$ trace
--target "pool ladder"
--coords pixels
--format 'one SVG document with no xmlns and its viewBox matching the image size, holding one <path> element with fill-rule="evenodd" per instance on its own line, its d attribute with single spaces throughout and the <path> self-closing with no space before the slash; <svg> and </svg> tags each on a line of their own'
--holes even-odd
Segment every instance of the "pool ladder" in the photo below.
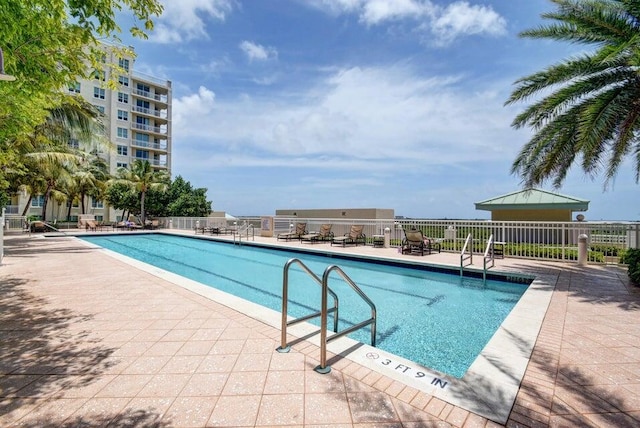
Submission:
<svg viewBox="0 0 640 428">
<path fill-rule="evenodd" d="M 233 243 L 235 244 L 242 245 L 242 238 L 243 234 L 246 234 L 246 240 L 248 241 L 250 236 L 249 231 L 251 229 L 251 236 L 252 240 L 255 240 L 255 230 L 252 224 L 245 223 L 239 226 L 238 229 L 233 232 Z"/>
<path fill-rule="evenodd" d="M 473 264 L 473 243 L 472 234 L 469 234 L 466 239 L 465 243 L 460 256 L 460 276 L 462 277 L 464 273 L 464 267 L 468 266 Z M 487 274 L 487 270 L 495 266 L 495 259 L 494 239 L 492 233 L 488 240 L 483 259 L 483 280 L 486 281 Z M 467 255 L 467 247 L 470 248 Z M 464 263 L 468 260 L 468 263 Z"/>
<path fill-rule="evenodd" d="M 320 348 L 320 365 L 313 369 L 319 373 L 325 374 L 331 372 L 331 367 L 327 366 L 326 347 L 329 342 L 371 324 L 371 345 L 376 346 L 376 333 L 377 311 L 375 305 L 347 275 L 341 268 L 335 265 L 331 265 L 326 268 L 321 279 L 315 274 L 299 259 L 293 258 L 284 265 L 283 276 L 282 315 L 281 336 L 281 346 L 275 350 L 284 354 L 290 351 L 290 347 L 287 343 L 287 327 L 320 316 L 321 321 L 320 332 L 321 337 Z M 317 283 L 322 287 L 321 310 L 295 319 L 288 320 L 288 281 L 289 269 L 293 264 L 297 264 Z M 339 308 L 339 298 L 328 286 L 329 277 L 332 271 L 337 272 L 347 283 L 371 308 L 371 318 L 338 332 Z M 327 320 L 329 312 L 333 313 L 333 335 L 327 338 Z M 328 309 L 328 297 L 329 293 L 333 299 L 333 307 Z"/>
</svg>

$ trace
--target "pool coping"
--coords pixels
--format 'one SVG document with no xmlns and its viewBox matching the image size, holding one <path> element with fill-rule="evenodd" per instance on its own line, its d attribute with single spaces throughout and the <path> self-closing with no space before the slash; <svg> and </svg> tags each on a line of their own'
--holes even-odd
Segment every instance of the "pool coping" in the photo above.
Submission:
<svg viewBox="0 0 640 428">
<path fill-rule="evenodd" d="M 329 353 L 345 358 L 376 372 L 496 422 L 504 424 L 508 419 L 554 290 L 557 276 L 553 274 L 537 273 L 535 278 L 499 328 L 475 360 L 462 378 L 455 378 L 395 355 L 345 337 L 330 342 L 326 347 Z M 98 246 L 80 238 L 82 243 L 129 265 L 183 288 L 224 305 L 275 328 L 281 329 L 281 313 L 162 269 Z M 301 323 L 287 328 L 288 335 L 305 340 L 320 347 L 318 327 L 308 323 Z M 451 272 L 451 266 L 399 261 L 389 257 L 376 256 L 377 259 L 395 263 L 441 267 Z M 271 245 L 264 243 L 257 243 L 253 245 L 298 251 L 301 249 L 280 245 Z M 328 254 L 326 250 L 306 249 L 302 252 Z M 493 271 L 508 276 L 514 276 L 514 271 Z M 192 235 L 164 233 L 194 239 Z M 353 258 L 371 258 L 361 255 Z M 205 238 L 204 240 L 225 241 Z"/>
</svg>

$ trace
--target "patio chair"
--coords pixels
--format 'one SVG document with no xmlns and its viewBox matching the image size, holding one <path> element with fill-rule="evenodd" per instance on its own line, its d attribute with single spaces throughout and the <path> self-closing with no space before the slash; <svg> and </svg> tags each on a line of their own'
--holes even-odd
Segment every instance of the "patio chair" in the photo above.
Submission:
<svg viewBox="0 0 640 428">
<path fill-rule="evenodd" d="M 98 225 L 92 220 L 85 220 L 85 229 L 88 231 L 97 231 L 98 229 Z"/>
<path fill-rule="evenodd" d="M 425 253 L 429 254 L 436 249 L 440 252 L 440 244 L 433 240 L 424 236 L 421 230 L 415 229 L 411 229 L 409 230 L 403 229 L 405 237 L 402 243 L 402 254 L 417 254 L 424 255 Z"/>
<path fill-rule="evenodd" d="M 340 244 L 344 247 L 348 244 L 353 244 L 357 247 L 358 243 L 366 244 L 366 237 L 364 233 L 363 234 L 364 225 L 352 225 L 349 233 L 342 236 L 334 237 L 331 241 L 331 245 L 336 244 Z"/>
<path fill-rule="evenodd" d="M 332 226 L 331 224 L 322 224 L 319 232 L 315 232 L 310 234 L 306 234 L 301 237 L 301 241 L 307 241 L 311 243 L 327 241 L 333 240 L 334 235 L 332 231 L 331 232 Z"/>
<path fill-rule="evenodd" d="M 283 233 L 277 234 L 277 240 L 283 239 L 288 241 L 292 239 L 301 239 L 301 237 L 307 233 L 306 227 L 307 223 L 296 223 L 295 230 L 290 232 Z"/>
</svg>

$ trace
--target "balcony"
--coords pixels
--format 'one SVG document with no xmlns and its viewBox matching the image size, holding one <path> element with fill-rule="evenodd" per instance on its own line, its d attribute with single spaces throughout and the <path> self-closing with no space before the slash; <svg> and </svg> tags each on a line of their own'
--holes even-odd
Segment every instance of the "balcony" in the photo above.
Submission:
<svg viewBox="0 0 640 428">
<path fill-rule="evenodd" d="M 161 160 L 148 158 L 140 157 L 133 157 L 132 160 L 148 161 L 150 165 L 154 166 L 155 167 L 167 168 L 167 161 L 165 160 Z"/>
<path fill-rule="evenodd" d="M 137 106 L 132 106 L 131 109 L 134 112 L 160 119 L 168 120 L 168 113 L 166 109 L 164 110 L 153 109 Z"/>
<path fill-rule="evenodd" d="M 155 133 L 157 134 L 166 135 L 167 131 L 166 126 L 155 126 L 144 124 L 136 123 L 132 123 L 131 126 L 132 129 L 137 130 Z"/>
<path fill-rule="evenodd" d="M 154 100 L 154 101 L 166 104 L 168 103 L 168 96 L 167 94 L 163 94 L 153 93 L 151 92 L 138 89 L 133 89 L 132 94 L 142 97 Z"/>
<path fill-rule="evenodd" d="M 165 153 L 168 149 L 168 145 L 166 140 L 161 140 L 161 142 L 157 143 L 139 140 L 133 139 L 131 141 L 131 146 L 139 147 L 144 148 L 148 148 L 159 151 L 165 151 Z"/>
</svg>

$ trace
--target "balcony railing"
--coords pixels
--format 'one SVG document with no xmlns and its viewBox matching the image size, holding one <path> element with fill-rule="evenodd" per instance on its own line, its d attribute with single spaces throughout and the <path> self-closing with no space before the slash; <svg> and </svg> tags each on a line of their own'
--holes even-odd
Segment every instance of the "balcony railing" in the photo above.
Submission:
<svg viewBox="0 0 640 428">
<path fill-rule="evenodd" d="M 167 94 L 161 94 L 153 93 L 151 92 L 138 89 L 133 89 L 132 93 L 138 96 L 139 96 L 155 100 L 155 101 L 167 104 L 168 100 L 168 98 Z"/>
<path fill-rule="evenodd" d="M 153 166 L 163 167 L 167 167 L 167 161 L 165 160 L 160 160 L 148 158 L 140 157 L 134 157 L 131 159 L 143 161 L 147 161 Z"/>
<path fill-rule="evenodd" d="M 168 115 L 167 110 L 164 110 L 152 109 L 139 106 L 132 106 L 131 109 L 133 112 L 140 113 L 162 119 L 168 119 Z"/>
<path fill-rule="evenodd" d="M 132 129 L 140 130 L 159 134 L 163 134 L 163 135 L 167 133 L 167 131 L 166 127 L 160 126 L 154 126 L 145 124 L 137 123 L 132 123 L 131 125 Z"/>
<path fill-rule="evenodd" d="M 134 139 L 130 141 L 132 146 L 148 148 L 155 149 L 153 150 L 167 151 L 168 147 L 166 140 L 162 140 L 165 142 L 157 143 L 156 143 L 144 141 Z"/>
</svg>

